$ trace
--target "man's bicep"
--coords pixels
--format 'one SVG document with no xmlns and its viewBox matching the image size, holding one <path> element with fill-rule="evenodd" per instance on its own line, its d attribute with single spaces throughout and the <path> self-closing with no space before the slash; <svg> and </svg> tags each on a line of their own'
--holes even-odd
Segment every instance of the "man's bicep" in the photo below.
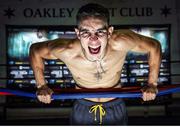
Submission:
<svg viewBox="0 0 180 127">
<path fill-rule="evenodd" d="M 40 43 L 35 43 L 31 45 L 30 50 L 30 55 L 33 56 L 38 56 L 45 59 L 57 59 L 51 52 L 49 49 L 48 44 L 50 42 L 38 42 Z"/>
<path fill-rule="evenodd" d="M 136 36 L 134 42 L 135 43 L 134 47 L 130 50 L 134 52 L 146 53 L 150 52 L 152 49 L 157 48 L 157 47 L 160 43 L 156 40 L 152 38 L 137 34 L 134 36 Z"/>
</svg>

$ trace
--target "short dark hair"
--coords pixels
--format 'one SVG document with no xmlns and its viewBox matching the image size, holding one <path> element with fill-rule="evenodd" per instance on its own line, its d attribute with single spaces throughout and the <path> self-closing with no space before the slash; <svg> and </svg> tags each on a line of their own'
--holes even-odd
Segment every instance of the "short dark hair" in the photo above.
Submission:
<svg viewBox="0 0 180 127">
<path fill-rule="evenodd" d="M 108 9 L 98 4 L 92 3 L 88 3 L 90 4 L 87 4 L 81 7 L 78 11 L 76 18 L 76 19 L 78 26 L 80 22 L 88 17 L 91 17 L 98 18 L 106 22 L 107 22 L 108 26 L 109 24 L 109 13 Z"/>
</svg>

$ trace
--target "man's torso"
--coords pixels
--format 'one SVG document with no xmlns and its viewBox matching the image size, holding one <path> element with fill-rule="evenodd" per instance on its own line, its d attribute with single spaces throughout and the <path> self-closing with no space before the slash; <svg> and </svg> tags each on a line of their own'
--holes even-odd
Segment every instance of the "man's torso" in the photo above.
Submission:
<svg viewBox="0 0 180 127">
<path fill-rule="evenodd" d="M 83 53 L 81 47 L 79 40 L 75 40 L 74 44 L 64 51 L 58 54 L 55 54 L 55 56 L 63 61 L 66 65 L 72 74 L 73 77 L 77 85 L 76 87 L 77 89 L 84 88 L 92 89 L 101 88 L 110 88 L 121 87 L 121 85 L 119 81 L 121 76 L 121 72 L 127 52 L 124 50 L 114 50 L 111 44 L 109 42 L 107 46 L 107 51 L 103 59 L 98 62 L 94 62 L 87 59 Z M 92 101 L 103 102 L 108 101 L 113 99 L 115 98 L 87 98 L 87 99 Z"/>
</svg>

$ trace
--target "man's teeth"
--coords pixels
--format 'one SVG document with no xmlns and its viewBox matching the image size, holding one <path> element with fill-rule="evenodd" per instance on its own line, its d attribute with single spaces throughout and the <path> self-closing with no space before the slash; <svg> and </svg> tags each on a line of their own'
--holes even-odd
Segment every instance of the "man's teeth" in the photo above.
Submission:
<svg viewBox="0 0 180 127">
<path fill-rule="evenodd" d="M 96 47 L 91 47 L 89 48 L 96 49 L 100 47 L 100 46 Z"/>
<path fill-rule="evenodd" d="M 97 47 L 89 47 L 89 50 L 91 54 L 95 54 L 99 53 L 100 49 L 101 46 Z"/>
</svg>

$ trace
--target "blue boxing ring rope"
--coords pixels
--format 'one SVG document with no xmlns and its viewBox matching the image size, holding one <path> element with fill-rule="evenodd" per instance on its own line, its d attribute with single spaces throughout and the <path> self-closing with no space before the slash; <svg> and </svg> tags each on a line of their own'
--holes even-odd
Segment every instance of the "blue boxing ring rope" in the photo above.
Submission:
<svg viewBox="0 0 180 127">
<path fill-rule="evenodd" d="M 123 98 L 141 98 L 142 96 L 142 92 L 140 90 L 136 90 L 136 92 L 134 92 L 126 90 L 125 92 L 120 91 L 120 92 L 115 91 L 115 92 L 97 92 L 79 92 L 72 93 L 74 92 L 68 92 L 56 94 L 53 94 L 52 97 L 53 100 L 68 99 L 74 99 L 91 98 Z M 18 90 L 14 90 L 2 88 L 0 88 L 0 95 L 12 95 L 24 97 L 37 98 L 36 94 L 35 92 L 29 93 L 31 92 L 26 92 Z M 180 86 L 178 86 L 171 88 L 167 88 L 160 90 L 159 91 L 157 95 L 158 96 L 166 95 L 168 94 L 180 92 Z"/>
</svg>

